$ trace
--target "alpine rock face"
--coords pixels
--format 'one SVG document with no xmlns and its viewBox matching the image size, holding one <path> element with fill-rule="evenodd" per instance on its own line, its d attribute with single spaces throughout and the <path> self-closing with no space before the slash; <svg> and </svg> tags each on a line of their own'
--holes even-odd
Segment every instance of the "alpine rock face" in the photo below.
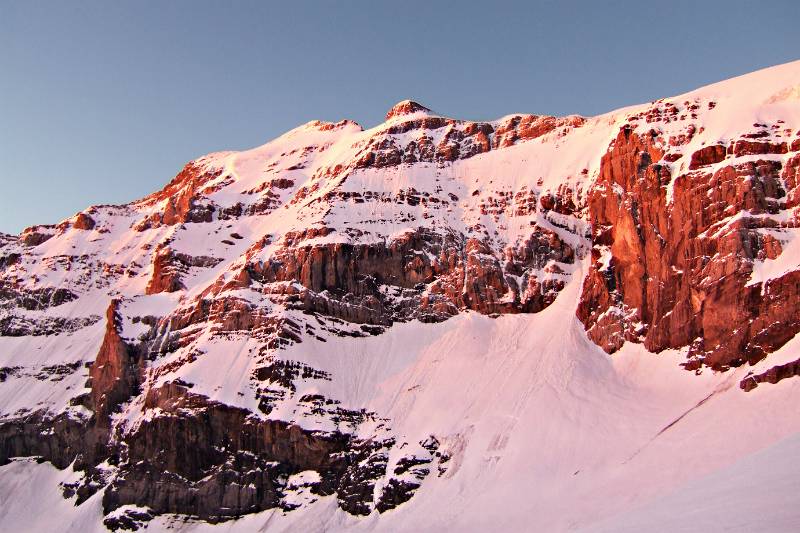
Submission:
<svg viewBox="0 0 800 533">
<path fill-rule="evenodd" d="M 367 131 L 353 121 L 309 122 L 252 151 L 212 153 L 189 163 L 161 190 L 131 204 L 93 206 L 58 224 L 29 227 L 18 236 L 0 235 L 0 466 L 0 521 L 21 528 L 73 531 L 150 528 L 183 530 L 531 530 L 642 530 L 643 512 L 668 515 L 667 530 L 694 519 L 686 501 L 762 503 L 721 513 L 729 519 L 781 526 L 799 517 L 774 510 L 797 507 L 796 491 L 777 491 L 799 472 L 785 467 L 800 450 L 800 351 L 800 61 L 736 78 L 677 96 L 591 118 L 512 115 L 487 123 L 446 118 L 413 101 L 400 102 L 387 113 L 385 122 Z M 758 494 L 741 481 L 742 460 L 760 475 Z"/>
</svg>

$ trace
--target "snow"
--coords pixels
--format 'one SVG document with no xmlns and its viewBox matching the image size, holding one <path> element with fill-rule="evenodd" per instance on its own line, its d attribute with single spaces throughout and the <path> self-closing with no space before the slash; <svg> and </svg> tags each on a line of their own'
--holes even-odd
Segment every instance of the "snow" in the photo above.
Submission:
<svg viewBox="0 0 800 533">
<path fill-rule="evenodd" d="M 589 224 L 584 218 L 537 211 L 517 216 L 518 198 L 570 188 L 577 205 L 598 175 L 601 158 L 621 127 L 652 104 L 642 104 L 588 119 L 583 125 L 447 164 L 418 164 L 379 169 L 334 168 L 354 160 L 372 140 L 386 138 L 401 145 L 420 136 L 418 131 L 390 135 L 386 128 L 433 113 L 406 114 L 366 130 L 352 122 L 309 122 L 252 151 L 212 153 L 197 162 L 222 174 L 203 185 L 208 200 L 219 209 L 255 205 L 269 191 L 279 206 L 252 216 L 134 230 L 136 225 L 163 207 L 150 197 L 126 206 L 99 206 L 87 211 L 97 224 L 90 232 L 59 224 L 51 239 L 31 249 L 4 238 L 3 250 L 25 251 L 21 261 L 4 269 L 3 276 L 26 287 L 53 286 L 73 290 L 80 298 L 46 310 L 13 312 L 31 319 L 100 317 L 98 321 L 71 334 L 0 338 L 0 367 L 18 368 L 0 386 L 0 420 L 37 409 L 86 415 L 68 402 L 81 393 L 105 329 L 105 313 L 111 297 L 121 299 L 123 337 L 134 340 L 148 329 L 133 317 L 164 316 L 190 307 L 220 281 L 229 280 L 245 260 L 269 261 L 288 232 L 323 226 L 336 231 L 304 244 L 389 242 L 420 226 L 491 239 L 496 252 L 527 237 L 533 224 L 556 233 L 578 251 L 578 263 L 565 269 L 567 285 L 554 304 L 539 314 L 491 317 L 466 312 L 439 324 L 401 323 L 376 336 L 357 338 L 322 333 L 269 355 L 277 360 L 305 363 L 331 377 L 298 381 L 296 393 L 277 403 L 269 415 L 314 430 L 337 430 L 330 418 L 313 414 L 296 400 L 306 394 L 321 394 L 348 409 L 365 409 L 377 416 L 349 429 L 366 438 L 385 432 L 421 454 L 418 443 L 434 435 L 451 458 L 442 477 L 433 472 L 409 502 L 380 516 L 353 517 L 338 509 L 334 498 L 311 495 L 314 472 L 292 475 L 285 504 L 303 506 L 295 511 L 274 510 L 215 525 L 168 516 L 155 518 L 150 529 L 184 531 L 327 531 L 510 531 L 769 530 L 796 529 L 797 456 L 800 444 L 800 413 L 790 408 L 800 400 L 800 380 L 786 380 L 745 393 L 737 385 L 746 374 L 797 359 L 797 337 L 755 367 L 695 375 L 680 368 L 685 352 L 650 353 L 630 342 L 611 358 L 590 342 L 574 315 L 587 262 Z M 735 139 L 758 122 L 800 124 L 800 60 L 662 100 L 682 108 L 686 102 L 699 104 L 696 120 L 705 130 L 680 149 L 685 156 L 671 165 L 674 176 L 686 171 L 691 153 L 702 146 Z M 191 345 L 151 362 L 145 388 L 180 379 L 192 384 L 192 392 L 260 414 L 252 378 L 261 342 L 246 335 L 218 336 L 205 324 Z M 102 531 L 101 493 L 77 508 L 62 497 L 57 484 L 76 474 L 24 459 L 0 468 L 0 530 Z M 220 259 L 214 267 L 190 267 L 181 279 L 187 288 L 171 294 L 144 295 L 158 245 L 169 245 L 176 253 Z M 780 257 L 755 263 L 750 283 L 764 283 L 800 267 L 800 240 L 795 229 L 763 229 L 783 243 Z M 325 329 L 306 315 L 284 309 L 252 289 L 225 292 L 259 307 L 264 313 Z M 114 422 L 128 428 L 158 413 L 137 402 L 129 403 Z M 325 198 L 332 193 L 375 194 L 389 201 L 359 203 Z M 448 201 L 412 204 L 393 201 L 413 189 Z M 76 364 L 77 368 L 59 380 L 39 374 L 45 366 Z M 658 123 L 663 138 L 683 132 L 686 122 Z M 721 232 L 751 213 L 741 212 L 709 231 Z M 447 128 L 424 131 L 435 145 L 443 139 Z M 480 208 L 502 197 L 509 201 L 486 215 Z M 737 157 L 735 163 L 765 159 L 784 160 L 787 156 Z M 286 188 L 262 189 L 265 182 L 282 179 Z M 632 123 L 639 133 L 654 127 L 641 119 Z M 787 222 L 791 214 L 785 211 L 770 218 Z M 600 263 L 607 266 L 611 251 L 603 249 Z M 709 172 L 735 161 L 729 159 L 702 171 Z M 301 189 L 308 192 L 302 200 L 290 201 Z M 393 448 L 389 464 L 400 458 Z M 256 247 L 267 236 L 272 244 Z"/>
<path fill-rule="evenodd" d="M 34 459 L 18 459 L 0 468 L 0 531 L 10 532 L 37 531 L 80 533 L 108 532 L 102 524 L 102 493 L 97 493 L 77 508 L 73 502 L 64 498 L 59 487 L 59 483 L 73 481 L 74 476 L 70 468 L 59 471 L 48 463 L 38 464 Z"/>
<path fill-rule="evenodd" d="M 328 341 L 324 353 L 304 342 L 292 348 L 332 373 L 334 380 L 320 382 L 317 390 L 375 410 L 390 417 L 392 430 L 401 441 L 413 442 L 434 434 L 452 457 L 442 478 L 431 474 L 411 501 L 378 517 L 354 518 L 337 509 L 334 497 L 319 498 L 302 488 L 315 481 L 313 473 L 293 475 L 286 503 L 302 503 L 304 508 L 293 511 L 272 510 L 214 526 L 163 515 L 149 524 L 151 530 L 202 531 L 253 531 L 269 525 L 269 530 L 438 531 L 690 530 L 693 525 L 703 530 L 782 530 L 799 519 L 795 498 L 798 471 L 792 460 L 800 449 L 800 415 L 784 407 L 800 401 L 800 385 L 792 379 L 745 394 L 737 385 L 745 370 L 696 376 L 677 367 L 683 355 L 674 351 L 655 356 L 630 343 L 611 359 L 587 340 L 575 319 L 568 319 L 580 282 L 574 280 L 552 307 L 536 315 L 504 316 L 494 319 L 471 313 L 440 324 L 404 324 L 372 339 Z M 70 531 L 72 520 L 95 520 L 94 525 L 80 523 L 90 532 L 102 518 L 90 501 L 77 509 L 60 503 L 55 494 L 21 499 L 17 480 L 32 476 L 33 484 L 53 490 L 63 473 L 25 460 L 0 468 L 0 494 L 15 494 L 10 506 L 4 506 L 5 524 L 21 523 L 41 502 L 60 518 L 44 525 L 50 531 Z"/>
<path fill-rule="evenodd" d="M 105 324 L 101 321 L 77 333 L 54 336 L 20 337 L 0 337 L 0 367 L 13 368 L 18 367 L 19 371 L 9 375 L 0 387 L 0 421 L 23 411 L 30 412 L 46 407 L 56 412 L 67 409 L 70 399 L 84 391 L 84 385 L 88 376 L 88 370 L 84 364 L 93 360 L 103 336 Z M 47 367 L 71 364 L 77 367 L 75 371 L 64 376 L 47 372 Z"/>
<path fill-rule="evenodd" d="M 750 456 L 744 458 L 727 467 L 687 483 L 668 494 L 620 516 L 616 516 L 587 528 L 586 532 L 638 532 L 642 531 L 687 532 L 703 531 L 707 532 L 738 531 L 750 533 L 788 531 L 795 530 L 800 521 L 800 508 L 797 504 L 796 496 L 800 487 L 800 466 L 792 459 L 800 455 L 800 434 L 795 434 Z"/>
</svg>

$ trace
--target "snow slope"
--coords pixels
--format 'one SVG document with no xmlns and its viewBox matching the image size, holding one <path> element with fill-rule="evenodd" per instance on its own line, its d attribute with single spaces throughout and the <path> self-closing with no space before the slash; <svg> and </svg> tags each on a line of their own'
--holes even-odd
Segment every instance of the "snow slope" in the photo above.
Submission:
<svg viewBox="0 0 800 533">
<path fill-rule="evenodd" d="M 345 529 L 372 531 L 599 530 L 724 531 L 734 526 L 747 531 L 779 531 L 800 520 L 800 512 L 794 504 L 797 473 L 779 466 L 793 464 L 800 432 L 800 416 L 785 407 L 800 401 L 800 383 L 789 381 L 745 394 L 737 385 L 743 371 L 694 376 L 679 368 L 680 353 L 648 354 L 634 344 L 612 359 L 586 339 L 578 322 L 569 313 L 577 288 L 574 282 L 552 307 L 536 315 L 504 316 L 494 319 L 469 312 L 439 325 L 403 324 L 376 338 L 338 341 L 334 346 L 296 345 L 306 356 L 343 379 L 327 383 L 338 391 L 320 390 L 388 415 L 395 433 L 411 442 L 435 433 L 453 455 L 445 475 L 429 480 L 409 503 L 382 515 L 359 519 L 342 512 L 328 496 L 297 512 L 270 511 L 214 526 L 166 516 L 150 524 L 150 528 L 182 531 L 252 531 L 268 525 L 270 531 L 325 531 Z M 53 481 L 70 475 L 22 459 L 3 468 L 1 494 L 13 495 L 3 525 L 25 524 L 32 505 L 54 506 L 60 517 L 47 524 L 50 531 L 85 531 L 88 518 L 101 531 L 100 516 L 89 501 L 77 510 L 61 499 Z M 45 498 L 22 497 L 19 478 L 30 475 L 40 485 L 56 493 Z"/>
<path fill-rule="evenodd" d="M 600 160 L 623 124 L 645 132 L 650 126 L 643 114 L 660 106 L 698 103 L 695 119 L 705 128 L 682 148 L 688 154 L 706 145 L 730 141 L 764 121 L 800 125 L 800 60 L 662 100 L 563 125 L 543 135 L 455 161 L 361 168 L 357 163 L 367 149 L 383 142 L 404 146 L 419 139 L 419 130 L 393 133 L 404 121 L 437 118 L 430 112 L 395 117 L 366 131 L 353 122 L 306 124 L 252 151 L 215 153 L 196 161 L 207 181 L 180 183 L 167 195 L 156 194 L 125 206 L 97 206 L 86 211 L 96 225 L 80 230 L 71 219 L 58 226 L 30 229 L 53 237 L 32 245 L 13 240 L 0 242 L 0 253 L 21 255 L 1 276 L 19 291 L 61 286 L 77 298 L 54 306 L 0 307 L 0 317 L 12 324 L 35 324 L 29 334 L 0 336 L 0 369 L 9 372 L 0 385 L 0 423 L 40 410 L 88 421 L 92 413 L 73 400 L 87 391 L 88 370 L 106 334 L 105 312 L 112 297 L 120 300 L 121 336 L 131 344 L 151 332 L 149 316 L 167 329 L 206 299 L 244 301 L 263 316 L 299 323 L 303 340 L 268 351 L 272 361 L 302 363 L 330 378 L 303 378 L 266 413 L 259 412 L 260 391 L 253 375 L 265 361 L 256 356 L 266 341 L 246 333 L 223 331 L 210 319 L 181 330 L 186 342 L 156 355 L 147 361 L 145 392 L 176 382 L 191 384 L 192 393 L 251 411 L 256 418 L 285 421 L 309 431 L 344 431 L 366 440 L 392 437 L 398 443 L 388 451 L 388 472 L 406 455 L 426 456 L 422 443 L 434 436 L 448 460 L 429 462 L 430 473 L 410 500 L 386 512 L 357 517 L 337 507 L 336 496 L 318 497 L 302 487 L 316 472 L 299 472 L 286 486 L 296 510 L 273 509 L 214 525 L 176 515 L 162 515 L 147 524 L 151 530 L 198 531 L 778 531 L 795 529 L 800 522 L 794 458 L 800 444 L 800 380 L 789 379 L 745 393 L 738 384 L 745 375 L 796 359 L 800 340 L 793 339 L 759 365 L 722 372 L 683 370 L 686 349 L 650 354 L 641 345 L 629 343 L 611 357 L 590 341 L 575 314 L 589 262 L 589 225 L 582 201 L 599 172 Z M 564 285 L 554 302 L 539 313 L 490 316 L 465 309 L 443 322 L 397 321 L 378 334 L 356 336 L 358 325 L 312 318 L 274 298 L 277 290 L 303 290 L 299 282 L 232 284 L 248 265 L 271 264 L 291 232 L 331 228 L 308 239 L 302 245 L 393 243 L 415 228 L 485 239 L 490 252 L 501 258 L 542 227 L 576 250 L 574 263 L 551 261 L 531 273 L 542 278 L 555 266 Z M 78 507 L 63 496 L 58 483 L 77 480 L 81 474 L 17 458 L 0 469 L 0 530 L 103 531 L 102 490 Z M 184 267 L 179 290 L 147 294 L 159 250 L 167 246 L 176 254 L 213 259 Z M 751 282 L 762 282 L 800 268 L 796 228 L 765 229 L 784 243 L 783 255 L 757 263 Z M 196 195 L 197 206 L 214 205 L 209 221 L 167 223 L 165 214 L 186 190 Z M 128 434 L 155 415 L 140 395 L 124 405 L 112 421 L 120 435 Z M 373 414 L 357 422 L 343 422 L 309 407 L 302 399 L 314 395 L 336 400 L 343 409 Z M 575 202 L 571 214 L 525 207 L 529 192 L 538 200 L 549 193 Z M 438 146 L 450 130 L 470 127 L 461 122 L 423 132 Z M 665 139 L 685 133 L 684 123 L 663 123 Z M 664 163 L 676 173 L 688 170 L 689 158 Z M 61 330 L 45 334 L 34 329 L 58 320 Z M 398 202 L 412 192 L 438 201 Z M 790 155 L 768 154 L 760 158 L 785 162 Z M 375 483 L 376 498 L 388 482 L 388 476 Z M 238 208 L 249 215 L 222 217 Z M 490 123 L 497 130 L 510 118 Z M 360 202 L 360 195 L 381 200 Z"/>
</svg>

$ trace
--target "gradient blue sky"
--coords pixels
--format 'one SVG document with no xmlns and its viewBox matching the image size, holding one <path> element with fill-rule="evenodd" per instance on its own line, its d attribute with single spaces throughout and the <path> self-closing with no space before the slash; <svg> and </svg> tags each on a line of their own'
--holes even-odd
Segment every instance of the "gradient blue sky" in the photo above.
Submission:
<svg viewBox="0 0 800 533">
<path fill-rule="evenodd" d="M 54 223 L 94 203 L 125 203 L 160 188 L 189 160 L 211 151 L 257 146 L 307 120 L 352 118 L 366 126 L 376 125 L 394 102 L 410 97 L 446 115 L 472 119 L 490 119 L 514 112 L 594 115 L 620 107 L 678 93 L 725 78 L 800 58 L 799 1 L 539 2 L 243 2 L 49 2 L 0 0 L 0 231 L 16 233 L 33 223 Z"/>
</svg>

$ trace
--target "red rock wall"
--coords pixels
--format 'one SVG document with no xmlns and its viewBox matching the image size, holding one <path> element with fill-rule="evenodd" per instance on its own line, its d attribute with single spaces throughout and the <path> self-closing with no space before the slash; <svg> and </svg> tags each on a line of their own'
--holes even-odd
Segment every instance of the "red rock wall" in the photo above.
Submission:
<svg viewBox="0 0 800 533">
<path fill-rule="evenodd" d="M 800 273 L 792 273 L 764 284 L 748 285 L 754 261 L 777 257 L 781 251 L 780 242 L 758 229 L 779 226 L 777 219 L 751 215 L 773 215 L 787 206 L 784 182 L 796 193 L 797 157 L 784 169 L 779 161 L 763 160 L 731 163 L 708 171 L 703 167 L 723 162 L 730 149 L 723 145 L 708 146 L 691 155 L 690 172 L 673 178 L 668 166 L 657 163 L 664 154 L 663 144 L 654 130 L 642 137 L 623 127 L 601 164 L 600 175 L 588 198 L 589 217 L 593 227 L 592 265 L 586 277 L 577 314 L 592 340 L 609 352 L 619 349 L 625 341 L 642 342 L 652 351 L 690 346 L 690 369 L 702 363 L 719 369 L 760 360 L 800 331 L 800 296 L 796 282 Z M 667 201 L 667 186 L 673 186 L 672 202 Z M 762 154 L 762 143 L 755 143 L 754 154 Z"/>
</svg>

